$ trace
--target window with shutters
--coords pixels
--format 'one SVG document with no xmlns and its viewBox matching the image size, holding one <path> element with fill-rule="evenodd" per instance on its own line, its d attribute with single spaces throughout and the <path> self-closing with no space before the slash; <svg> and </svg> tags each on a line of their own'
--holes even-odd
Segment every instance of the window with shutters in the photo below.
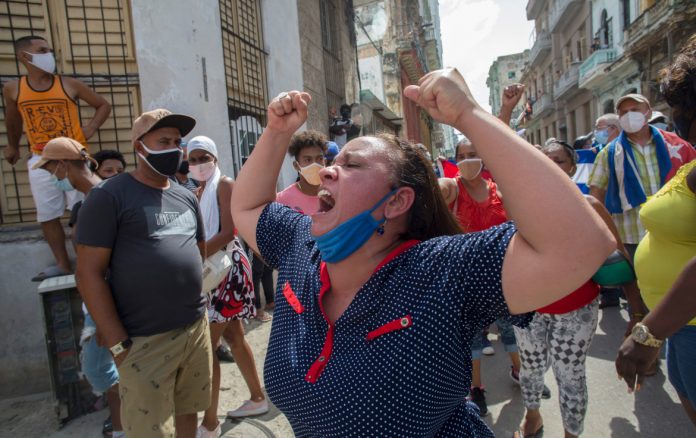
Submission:
<svg viewBox="0 0 696 438">
<path fill-rule="evenodd" d="M 221 21 L 223 53 L 232 141 L 233 160 L 236 174 L 252 150 L 265 122 L 266 108 L 268 104 L 266 70 L 266 53 L 264 49 L 260 0 L 219 0 Z"/>
<path fill-rule="evenodd" d="M 345 98 L 345 87 L 343 66 L 341 62 L 340 39 L 340 32 L 337 25 L 338 15 L 338 9 L 334 0 L 322 0 L 320 3 L 320 11 L 322 38 L 323 54 L 323 60 L 328 108 L 340 108 L 341 104 L 346 103 Z"/>
<path fill-rule="evenodd" d="M 112 109 L 108 119 L 88 142 L 90 153 L 105 149 L 114 149 L 123 152 L 130 169 L 134 167 L 135 159 L 130 139 L 130 130 L 133 120 L 140 112 L 139 82 L 133 42 L 129 0 L 3 0 L 0 4 L 0 81 L 4 83 L 25 74 L 24 68 L 15 60 L 13 41 L 26 35 L 37 35 L 46 38 L 55 51 L 58 74 L 79 78 L 111 103 Z M 20 142 L 21 159 L 13 168 L 4 160 L 0 160 L 0 224 L 31 223 L 35 221 L 35 210 L 27 176 L 26 159 L 28 152 L 26 140 L 23 136 Z M 7 144 L 3 100 L 0 104 L 0 149 Z M 91 119 L 94 109 L 80 101 L 80 115 L 83 126 Z"/>
</svg>

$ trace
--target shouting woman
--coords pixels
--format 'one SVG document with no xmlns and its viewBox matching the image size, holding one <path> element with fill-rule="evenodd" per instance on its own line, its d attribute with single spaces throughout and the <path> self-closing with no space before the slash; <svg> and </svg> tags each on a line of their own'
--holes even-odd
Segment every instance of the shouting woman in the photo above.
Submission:
<svg viewBox="0 0 696 438">
<path fill-rule="evenodd" d="M 479 233 L 460 234 L 459 226 L 445 204 L 431 166 L 414 146 L 393 136 L 360 137 L 345 144 L 333 165 L 320 170 L 319 211 L 310 218 L 275 202 L 275 185 L 286 151 L 282 148 L 306 119 L 310 95 L 295 91 L 281 94 L 269 104 L 267 127 L 237 179 L 232 205 L 233 219 L 244 239 L 272 266 L 279 270 L 278 296 L 265 367 L 266 389 L 272 401 L 288 418 L 297 436 L 359 436 L 387 434 L 398 436 L 493 436 L 473 404 L 465 400 L 471 377 L 471 341 L 486 326 L 500 317 L 522 325 L 531 318 L 525 313 L 565 296 L 592 275 L 613 249 L 611 234 L 574 186 L 557 167 L 474 101 L 462 76 L 454 69 L 431 72 L 416 85 L 407 87 L 404 93 L 439 121 L 454 126 L 472 140 L 508 198 L 507 210 L 515 224 L 507 223 Z"/>
</svg>

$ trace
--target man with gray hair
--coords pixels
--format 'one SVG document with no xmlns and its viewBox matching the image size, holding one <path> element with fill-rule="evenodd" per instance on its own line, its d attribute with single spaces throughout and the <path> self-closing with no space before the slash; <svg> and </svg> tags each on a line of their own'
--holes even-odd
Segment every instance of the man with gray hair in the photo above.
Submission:
<svg viewBox="0 0 696 438">
<path fill-rule="evenodd" d="M 594 132 L 594 139 L 593 148 L 600 149 L 613 140 L 619 135 L 621 131 L 619 119 L 618 115 L 614 113 L 608 113 L 601 116 L 596 120 Z"/>
<path fill-rule="evenodd" d="M 598 152 L 617 137 L 621 131 L 618 114 L 608 113 L 599 117 L 596 121 L 594 131 L 594 140 L 590 149 L 580 149 L 576 150 L 577 158 L 577 169 L 572 178 L 584 194 L 589 194 L 590 190 L 587 183 Z"/>
</svg>

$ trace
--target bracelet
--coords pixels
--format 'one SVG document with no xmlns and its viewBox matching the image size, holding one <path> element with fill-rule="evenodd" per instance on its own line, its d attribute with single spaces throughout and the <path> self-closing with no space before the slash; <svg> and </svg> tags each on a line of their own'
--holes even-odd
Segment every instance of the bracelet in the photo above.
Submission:
<svg viewBox="0 0 696 438">
<path fill-rule="evenodd" d="M 640 319 L 642 320 L 646 315 L 641 313 L 632 313 L 631 315 L 631 319 Z"/>
</svg>

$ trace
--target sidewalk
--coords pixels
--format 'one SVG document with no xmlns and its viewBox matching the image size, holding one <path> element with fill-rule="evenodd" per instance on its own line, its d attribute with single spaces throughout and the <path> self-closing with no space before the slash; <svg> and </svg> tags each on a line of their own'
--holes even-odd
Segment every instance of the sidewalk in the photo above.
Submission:
<svg viewBox="0 0 696 438">
<path fill-rule="evenodd" d="M 686 416 L 672 387 L 667 381 L 664 360 L 658 375 L 647 379 L 642 390 L 635 396 L 627 393 L 625 384 L 618 380 L 614 366 L 614 358 L 621 342 L 627 316 L 626 311 L 610 308 L 600 312 L 600 321 L 588 359 L 588 381 L 590 402 L 583 436 L 596 438 L 681 437 L 696 436 L 695 429 Z M 108 414 L 105 410 L 75 420 L 60 430 L 56 430 L 55 418 L 48 393 L 20 400 L 0 402 L 0 437 L 97 438 L 101 436 L 101 424 Z M 494 342 L 496 355 L 483 358 L 484 381 L 490 414 L 486 419 L 498 437 L 509 438 L 523 419 L 524 411 L 519 390 L 509 377 L 509 360 L 499 342 Z M 224 419 L 225 412 L 237 407 L 248 395 L 244 382 L 235 364 L 223 364 L 220 415 L 223 426 L 224 437 L 293 437 L 292 431 L 285 417 L 275 407 L 266 415 L 242 421 Z M 552 399 L 542 401 L 545 437 L 560 437 L 564 435 L 558 404 L 558 389 L 550 370 L 545 381 L 552 391 Z M 271 324 L 253 321 L 247 327 L 247 339 L 254 351 L 258 370 L 261 375 Z"/>
</svg>

